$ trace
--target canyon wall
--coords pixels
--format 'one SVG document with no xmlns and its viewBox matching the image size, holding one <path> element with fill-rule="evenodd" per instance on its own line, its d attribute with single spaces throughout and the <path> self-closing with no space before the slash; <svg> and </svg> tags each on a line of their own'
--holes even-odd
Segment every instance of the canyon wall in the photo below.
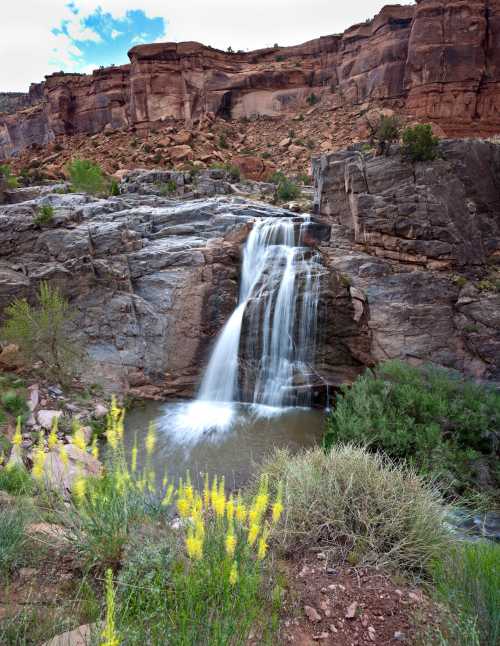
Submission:
<svg viewBox="0 0 500 646">
<path fill-rule="evenodd" d="M 371 103 L 390 105 L 416 119 L 436 122 L 448 136 L 488 135 L 500 132 L 500 0 L 421 0 L 411 6 L 389 5 L 371 20 L 352 27 L 342 34 L 323 37 L 298 46 L 272 48 L 250 52 L 226 53 L 194 42 L 153 44 L 136 46 L 129 52 L 130 65 L 95 70 L 92 75 L 55 74 L 30 88 L 28 108 L 9 115 L 0 115 L 0 159 L 14 155 L 32 144 L 48 144 L 59 136 L 121 128 L 148 129 L 152 124 L 174 119 L 191 123 L 213 116 L 235 119 L 260 115 L 271 117 L 307 111 L 307 98 L 314 93 L 329 110 L 343 106 L 367 106 Z"/>
</svg>

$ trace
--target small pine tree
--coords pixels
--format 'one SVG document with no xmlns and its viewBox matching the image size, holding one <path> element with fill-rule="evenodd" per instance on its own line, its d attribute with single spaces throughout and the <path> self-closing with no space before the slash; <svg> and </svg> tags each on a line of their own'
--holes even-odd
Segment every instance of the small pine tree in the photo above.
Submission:
<svg viewBox="0 0 500 646">
<path fill-rule="evenodd" d="M 94 194 L 104 193 L 106 188 L 106 178 L 100 166 L 89 160 L 83 159 L 75 159 L 68 165 L 68 170 L 70 177 L 73 190 Z"/>
<path fill-rule="evenodd" d="M 69 339 L 67 333 L 67 325 L 75 315 L 67 300 L 62 296 L 57 288 L 52 288 L 47 282 L 41 282 L 38 297 L 38 306 L 34 307 L 30 305 L 26 299 L 15 299 L 6 309 L 7 320 L 0 330 L 0 337 L 17 345 L 21 354 L 28 363 L 40 362 L 47 375 L 64 383 L 74 374 L 76 361 L 81 357 L 81 353 L 74 341 Z"/>
<path fill-rule="evenodd" d="M 388 116 L 382 115 L 375 131 L 374 138 L 377 143 L 377 150 L 378 154 L 382 154 L 389 155 L 391 144 L 397 142 L 400 137 L 400 123 L 397 117 L 393 116 Z"/>
<path fill-rule="evenodd" d="M 402 138 L 403 142 L 403 152 L 412 162 L 423 161 L 431 161 L 437 158 L 437 147 L 440 140 L 432 134 L 432 128 L 430 124 L 417 124 L 416 126 L 406 128 L 403 132 Z"/>
</svg>

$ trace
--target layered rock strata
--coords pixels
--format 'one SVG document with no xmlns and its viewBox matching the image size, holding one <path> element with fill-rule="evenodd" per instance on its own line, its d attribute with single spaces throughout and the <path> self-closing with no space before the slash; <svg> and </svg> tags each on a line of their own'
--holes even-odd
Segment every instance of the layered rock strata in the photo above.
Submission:
<svg viewBox="0 0 500 646">
<path fill-rule="evenodd" d="M 349 28 L 343 34 L 323 37 L 295 47 L 280 47 L 248 52 L 227 53 L 196 43 L 164 43 L 136 46 L 129 53 L 131 64 L 97 70 L 91 75 L 53 74 L 43 84 L 31 86 L 29 98 L 32 107 L 12 115 L 0 115 L 0 159 L 13 155 L 33 144 L 44 145 L 63 135 L 100 132 L 106 129 L 126 128 L 143 129 L 170 119 L 201 123 L 215 116 L 233 119 L 261 116 L 273 117 L 307 110 L 318 98 L 327 110 L 376 102 L 392 106 L 419 120 L 436 122 L 448 136 L 487 135 L 500 132 L 500 0 L 421 0 L 414 6 L 388 5 L 370 21 Z"/>
</svg>

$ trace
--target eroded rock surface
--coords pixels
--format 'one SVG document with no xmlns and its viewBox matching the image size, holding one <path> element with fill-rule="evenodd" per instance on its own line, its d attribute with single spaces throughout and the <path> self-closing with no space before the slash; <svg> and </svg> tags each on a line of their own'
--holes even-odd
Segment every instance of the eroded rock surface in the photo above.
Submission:
<svg viewBox="0 0 500 646">
<path fill-rule="evenodd" d="M 316 195 L 316 209 L 332 226 L 331 241 L 323 249 L 327 265 L 341 273 L 349 284 L 357 319 L 369 332 L 370 342 L 364 361 L 378 361 L 399 357 L 418 362 L 427 361 L 461 370 L 476 377 L 500 379 L 500 299 L 498 266 L 500 262 L 500 146 L 480 141 L 443 141 L 439 150 L 441 158 L 433 162 L 413 164 L 404 160 L 397 149 L 390 157 L 374 157 L 354 149 L 322 156 L 314 160 Z"/>
</svg>

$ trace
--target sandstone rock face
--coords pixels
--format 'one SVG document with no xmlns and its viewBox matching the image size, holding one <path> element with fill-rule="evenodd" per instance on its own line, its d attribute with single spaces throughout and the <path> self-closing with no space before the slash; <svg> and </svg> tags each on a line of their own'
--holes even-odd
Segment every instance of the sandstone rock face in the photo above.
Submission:
<svg viewBox="0 0 500 646">
<path fill-rule="evenodd" d="M 105 382 L 116 389 L 143 392 L 144 387 L 154 385 L 157 391 L 147 390 L 150 395 L 160 394 L 192 395 L 195 391 L 215 338 L 237 303 L 241 246 L 255 217 L 293 215 L 282 209 L 233 197 L 200 198 L 184 202 L 161 195 L 158 187 L 175 177 L 187 197 L 197 194 L 219 195 L 232 190 L 223 170 L 212 170 L 198 173 L 195 187 L 189 174 L 133 170 L 121 184 L 122 196 L 104 199 L 74 194 L 51 194 L 0 208 L 0 315 L 14 297 L 25 297 L 34 302 L 40 281 L 45 280 L 59 287 L 77 312 L 70 333 L 83 342 L 90 356 L 83 372 L 92 380 Z M 35 210 L 41 202 L 54 206 L 54 219 L 50 226 L 41 229 L 33 221 Z"/>
<path fill-rule="evenodd" d="M 369 344 L 361 349 L 358 340 L 350 346 L 352 354 L 365 363 L 399 357 L 418 362 L 428 361 L 461 370 L 475 377 L 500 379 L 500 295 L 496 281 L 487 279 L 500 262 L 500 146 L 479 141 L 443 141 L 440 146 L 441 158 L 433 162 L 412 164 L 403 160 L 397 150 L 389 157 L 374 157 L 353 149 L 316 158 L 313 163 L 316 193 L 316 209 L 332 226 L 332 235 L 329 245 L 323 248 L 327 266 L 340 273 L 350 285 L 356 320 L 368 330 Z"/>
<path fill-rule="evenodd" d="M 97 70 L 91 75 L 55 74 L 30 89 L 29 107 L 14 114 L 0 115 L 0 159 L 13 155 L 33 144 L 46 144 L 61 136 L 131 127 L 140 130 L 171 119 L 182 120 L 187 124 L 210 122 L 215 116 L 236 119 L 260 115 L 271 117 L 308 110 L 307 100 L 313 95 L 331 103 L 331 109 L 374 102 L 388 103 L 419 119 L 434 122 L 449 136 L 498 133 L 500 129 L 500 0 L 421 0 L 414 6 L 387 5 L 373 20 L 352 27 L 341 35 L 329 36 L 295 46 L 229 54 L 197 43 L 162 43 L 136 46 L 129 53 L 130 65 Z M 188 132 L 175 144 L 186 145 L 190 140 Z"/>
</svg>

